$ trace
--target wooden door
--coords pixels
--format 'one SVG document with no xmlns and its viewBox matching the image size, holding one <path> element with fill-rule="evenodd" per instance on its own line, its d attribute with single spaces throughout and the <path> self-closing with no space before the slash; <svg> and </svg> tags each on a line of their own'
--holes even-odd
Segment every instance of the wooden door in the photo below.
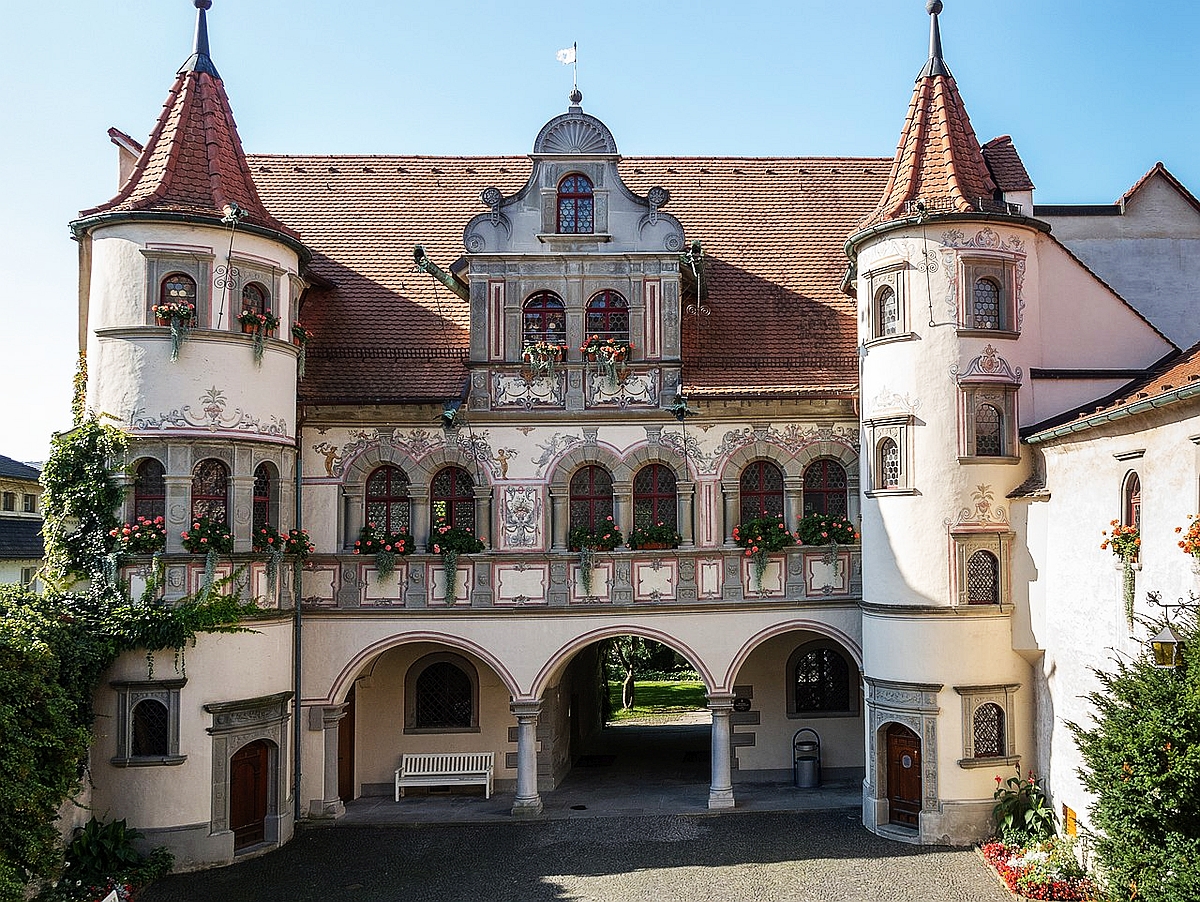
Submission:
<svg viewBox="0 0 1200 902">
<path fill-rule="evenodd" d="M 886 737 L 887 783 L 890 823 L 914 827 L 918 827 L 918 817 L 922 803 L 920 738 L 914 733 L 900 724 L 893 724 L 888 728 Z"/>
<path fill-rule="evenodd" d="M 258 740 L 243 747 L 232 758 L 230 768 L 230 827 L 234 834 L 234 850 L 236 851 L 265 842 L 265 823 L 269 801 L 270 745 L 264 740 Z"/>
<path fill-rule="evenodd" d="M 338 724 L 338 797 L 344 802 L 352 801 L 355 797 L 355 692 L 353 686 L 347 696 L 345 714 Z"/>
</svg>

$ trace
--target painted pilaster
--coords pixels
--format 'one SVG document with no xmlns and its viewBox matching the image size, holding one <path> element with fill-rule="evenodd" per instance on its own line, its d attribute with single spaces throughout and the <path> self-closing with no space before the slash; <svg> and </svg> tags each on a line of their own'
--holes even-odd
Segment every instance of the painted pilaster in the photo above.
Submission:
<svg viewBox="0 0 1200 902">
<path fill-rule="evenodd" d="M 633 526 L 632 503 L 632 483 L 628 481 L 613 482 L 614 506 L 614 511 L 617 527 L 623 530 L 626 537 Z"/>
<path fill-rule="evenodd" d="M 788 529 L 794 531 L 797 523 L 803 512 L 802 496 L 803 492 L 803 477 L 784 477 L 784 521 Z"/>
<path fill-rule="evenodd" d="M 411 509 L 411 528 L 415 547 L 417 552 L 423 552 L 427 551 L 430 529 L 430 516 L 429 493 L 428 488 L 423 486 L 415 487 L 410 487 Z"/>
<path fill-rule="evenodd" d="M 344 491 L 343 501 L 345 508 L 345 533 L 342 539 L 343 546 L 352 548 L 354 542 L 358 540 L 364 524 L 364 495 L 361 487 L 347 488 Z"/>
<path fill-rule="evenodd" d="M 677 510 L 678 528 L 682 539 L 681 546 L 686 547 L 694 547 L 694 509 L 695 487 L 694 483 L 688 482 L 678 482 L 677 487 Z"/>
<path fill-rule="evenodd" d="M 569 518 L 569 495 L 565 488 L 561 489 L 550 487 L 551 505 L 551 526 L 552 550 L 559 551 L 567 550 Z"/>
<path fill-rule="evenodd" d="M 253 508 L 253 497 L 254 479 L 253 475 L 245 476 L 231 476 L 232 502 L 232 514 L 229 525 L 233 533 L 234 541 L 234 551 L 238 553 L 248 553 L 252 546 L 252 519 L 249 515 Z"/>
<path fill-rule="evenodd" d="M 527 816 L 540 814 L 544 807 L 538 791 L 537 780 L 537 722 L 541 707 L 540 700 L 511 702 L 510 709 L 517 719 L 517 785 L 512 814 L 516 816 Z"/>
<path fill-rule="evenodd" d="M 181 533 L 189 527 L 190 507 L 190 490 L 192 480 L 190 476 L 167 475 L 164 478 L 166 495 L 165 502 L 167 532 L 165 549 L 167 553 L 182 553 L 184 550 L 182 542 Z"/>
<path fill-rule="evenodd" d="M 724 544 L 729 545 L 734 545 L 733 530 L 739 521 L 738 512 L 738 505 L 740 494 L 740 485 L 738 480 L 721 480 L 721 486 L 723 497 L 724 522 L 721 527 L 724 537 Z"/>
<path fill-rule="evenodd" d="M 474 491 L 477 529 L 475 534 L 483 536 L 489 547 L 495 547 L 495 539 L 497 532 L 496 526 L 492 518 L 492 489 L 490 485 L 474 485 Z"/>
<path fill-rule="evenodd" d="M 711 753 L 711 781 L 708 805 L 709 809 L 725 809 L 734 807 L 735 803 L 731 777 L 731 718 L 733 699 L 732 695 L 709 695 L 708 706 L 712 716 Z"/>
</svg>

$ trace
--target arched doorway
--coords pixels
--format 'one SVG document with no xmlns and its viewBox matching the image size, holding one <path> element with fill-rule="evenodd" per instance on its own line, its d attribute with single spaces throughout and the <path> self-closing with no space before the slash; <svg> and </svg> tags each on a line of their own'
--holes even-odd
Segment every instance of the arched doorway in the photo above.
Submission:
<svg viewBox="0 0 1200 902">
<path fill-rule="evenodd" d="M 886 743 L 887 796 L 889 807 L 889 823 L 914 828 L 919 826 L 918 820 L 921 807 L 921 739 L 912 731 L 901 724 L 893 723 L 886 730 Z"/>
<path fill-rule="evenodd" d="M 233 756 L 230 763 L 230 816 L 229 825 L 234 835 L 234 849 L 235 853 L 266 841 L 266 821 L 270 804 L 270 786 L 271 744 L 265 740 L 256 740 L 239 749 Z"/>
</svg>

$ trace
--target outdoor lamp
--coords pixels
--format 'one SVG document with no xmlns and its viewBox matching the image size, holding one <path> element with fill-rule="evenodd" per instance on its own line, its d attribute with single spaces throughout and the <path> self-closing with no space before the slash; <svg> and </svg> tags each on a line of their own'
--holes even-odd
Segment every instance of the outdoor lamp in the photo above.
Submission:
<svg viewBox="0 0 1200 902">
<path fill-rule="evenodd" d="M 1154 660 L 1154 667 L 1162 669 L 1173 669 L 1183 664 L 1181 644 L 1181 638 L 1168 623 L 1156 636 L 1149 640 Z"/>
</svg>

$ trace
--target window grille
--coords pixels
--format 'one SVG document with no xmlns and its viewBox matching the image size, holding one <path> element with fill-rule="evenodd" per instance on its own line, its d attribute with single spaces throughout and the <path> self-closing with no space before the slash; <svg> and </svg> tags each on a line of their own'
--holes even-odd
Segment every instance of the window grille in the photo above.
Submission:
<svg viewBox="0 0 1200 902">
<path fill-rule="evenodd" d="M 988 702 L 982 705 L 976 710 L 973 719 L 973 745 L 974 757 L 979 758 L 1001 757 L 1005 756 L 1004 723 L 1004 712 L 998 704 Z"/>
<path fill-rule="evenodd" d="M 634 528 L 646 528 L 660 523 L 677 529 L 677 493 L 675 473 L 668 467 L 661 464 L 653 464 L 640 469 L 635 476 L 633 486 L 633 509 Z"/>
<path fill-rule="evenodd" d="M 880 336 L 889 336 L 897 333 L 899 326 L 899 307 L 898 300 L 895 290 L 890 286 L 884 286 L 878 292 L 876 298 L 877 308 L 876 312 L 878 325 L 876 333 Z"/>
<path fill-rule="evenodd" d="M 845 470 L 836 460 L 822 459 L 811 463 L 804 471 L 803 506 L 804 514 L 816 514 L 846 516 L 848 507 L 847 498 L 847 479 Z"/>
<path fill-rule="evenodd" d="M 475 529 L 475 502 L 473 481 L 467 472 L 457 467 L 448 467 L 438 472 L 433 479 L 430 492 L 433 521 L 442 518 L 451 526 Z"/>
<path fill-rule="evenodd" d="M 136 469 L 134 483 L 134 515 L 153 520 L 160 516 L 165 516 L 165 500 L 166 496 L 165 469 L 158 460 L 151 458 L 142 461 Z"/>
<path fill-rule="evenodd" d="M 968 604 L 996 604 L 1000 603 L 999 590 L 999 567 L 997 557 L 987 550 L 978 550 L 971 555 L 967 563 Z"/>
<path fill-rule="evenodd" d="M 1001 456 L 1003 452 L 1003 415 L 998 408 L 990 404 L 985 403 L 977 405 L 975 413 L 975 456 Z"/>
<path fill-rule="evenodd" d="M 527 299 L 523 309 L 523 341 L 525 345 L 543 342 L 558 345 L 565 345 L 565 308 L 561 299 L 549 292 L 540 292 Z"/>
<path fill-rule="evenodd" d="M 599 466 L 587 466 L 582 468 L 572 476 L 569 489 L 569 524 L 571 529 L 582 527 L 597 530 L 614 512 L 612 479 L 607 470 Z"/>
<path fill-rule="evenodd" d="M 796 663 L 794 675 L 795 683 L 795 713 L 818 712 L 842 712 L 851 710 L 850 681 L 850 668 L 844 658 L 833 648 L 816 648 L 805 652 Z"/>
<path fill-rule="evenodd" d="M 1001 328 L 1001 291 L 999 285 L 994 281 L 988 278 L 980 278 L 975 281 L 973 293 L 972 324 L 974 328 L 995 330 Z"/>
<path fill-rule="evenodd" d="M 558 187 L 557 232 L 561 234 L 573 234 L 592 233 L 594 229 L 594 208 L 593 185 L 587 177 L 581 174 L 571 174 L 562 180 Z"/>
<path fill-rule="evenodd" d="M 217 523 L 228 523 L 228 469 L 221 461 L 209 459 L 199 462 L 193 470 L 192 493 L 192 517 L 194 521 L 204 516 Z"/>
<path fill-rule="evenodd" d="M 377 529 L 392 533 L 410 531 L 410 512 L 408 488 L 409 482 L 403 471 L 396 466 L 386 465 L 373 470 L 367 480 L 365 493 L 366 505 L 366 524 L 374 524 Z"/>
<path fill-rule="evenodd" d="M 420 728 L 469 728 L 473 725 L 472 708 L 472 686 L 470 677 L 454 664 L 447 662 L 436 662 L 425 668 L 417 678 L 415 690 L 415 727 Z"/>
<path fill-rule="evenodd" d="M 602 291 L 589 301 L 586 313 L 586 338 L 597 335 L 602 341 L 611 338 L 617 343 L 628 344 L 630 336 L 630 325 L 628 305 L 625 299 L 616 291 Z"/>
<path fill-rule="evenodd" d="M 743 521 L 764 516 L 783 516 L 783 474 L 781 469 L 772 462 L 759 460 L 750 463 L 741 474 L 740 487 L 741 517 Z"/>
<path fill-rule="evenodd" d="M 879 448 L 880 472 L 880 488 L 897 488 L 900 483 L 900 456 L 898 444 L 892 438 L 884 438 L 881 442 Z"/>
<path fill-rule="evenodd" d="M 133 757 L 161 757 L 169 755 L 169 714 L 165 705 L 155 699 L 144 699 L 136 704 L 132 712 L 132 731 L 130 752 Z"/>
</svg>

